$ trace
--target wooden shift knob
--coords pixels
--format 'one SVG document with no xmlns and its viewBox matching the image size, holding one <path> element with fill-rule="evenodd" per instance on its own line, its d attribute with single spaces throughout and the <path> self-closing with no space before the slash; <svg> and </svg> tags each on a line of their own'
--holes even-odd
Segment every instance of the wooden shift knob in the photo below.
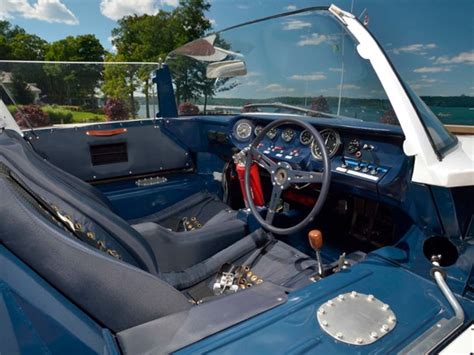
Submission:
<svg viewBox="0 0 474 355">
<path fill-rule="evenodd" d="M 322 248 L 323 244 L 323 236 L 321 231 L 319 230 L 312 230 L 308 233 L 308 237 L 310 245 L 314 250 L 319 250 Z"/>
</svg>

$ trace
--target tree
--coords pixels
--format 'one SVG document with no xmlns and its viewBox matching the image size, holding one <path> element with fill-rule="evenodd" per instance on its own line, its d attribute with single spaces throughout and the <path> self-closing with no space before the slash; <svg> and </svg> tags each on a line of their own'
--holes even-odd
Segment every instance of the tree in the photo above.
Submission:
<svg viewBox="0 0 474 355">
<path fill-rule="evenodd" d="M 44 67 L 49 80 L 47 81 L 48 101 L 63 104 L 78 104 L 82 106 L 92 107 L 96 107 L 95 90 L 98 86 L 101 78 L 102 68 L 95 65 L 63 65 L 49 64 Z M 105 51 L 100 42 L 94 35 L 81 35 L 75 37 L 69 36 L 64 39 L 52 43 L 47 50 L 45 56 L 45 60 L 58 61 L 104 61 Z M 74 95 L 73 99 L 70 98 Z"/>
<path fill-rule="evenodd" d="M 178 7 L 171 12 L 161 10 L 156 15 L 128 16 L 118 21 L 118 27 L 112 30 L 113 43 L 117 50 L 117 56 L 126 61 L 158 62 L 165 57 L 174 49 L 188 42 L 203 36 L 205 32 L 211 28 L 211 23 L 205 18 L 205 12 L 210 9 L 210 4 L 203 0 L 181 0 Z M 143 89 L 147 110 L 149 106 L 150 66 L 143 66 L 133 73 L 129 71 L 128 77 L 121 81 L 122 85 L 129 86 L 133 83 L 138 83 L 137 87 Z M 134 102 L 134 92 L 123 87 L 122 91 L 128 91 L 131 97 L 130 102 Z M 111 95 L 106 86 L 102 88 L 106 95 Z"/>
<path fill-rule="evenodd" d="M 34 103 L 34 97 L 33 93 L 29 90 L 29 86 L 28 82 L 24 80 L 22 76 L 18 74 L 15 74 L 12 79 L 11 90 L 14 99 L 16 103 L 24 105 L 28 105 Z"/>
</svg>

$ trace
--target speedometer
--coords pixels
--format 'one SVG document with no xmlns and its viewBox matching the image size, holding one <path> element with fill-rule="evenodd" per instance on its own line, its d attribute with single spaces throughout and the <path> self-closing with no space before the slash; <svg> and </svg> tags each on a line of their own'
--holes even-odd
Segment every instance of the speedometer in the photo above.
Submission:
<svg viewBox="0 0 474 355">
<path fill-rule="evenodd" d="M 253 126 L 251 122 L 246 120 L 240 120 L 235 124 L 234 129 L 234 135 L 238 140 L 243 141 L 244 141 L 250 138 L 252 134 L 253 128 Z"/>
<path fill-rule="evenodd" d="M 312 143 L 313 139 L 313 137 L 311 133 L 307 130 L 305 130 L 301 132 L 300 137 L 300 143 L 304 145 L 308 145 Z"/>
<path fill-rule="evenodd" d="M 341 144 L 340 136 L 335 130 L 327 129 L 320 132 L 322 138 L 325 144 L 329 157 L 333 157 L 337 152 Z M 322 159 L 320 147 L 314 140 L 311 146 L 311 151 L 314 158 L 318 160 Z"/>
<path fill-rule="evenodd" d="M 294 130 L 290 128 L 287 128 L 282 132 L 281 137 L 282 138 L 284 142 L 288 143 L 292 141 L 295 136 L 295 132 Z"/>
</svg>

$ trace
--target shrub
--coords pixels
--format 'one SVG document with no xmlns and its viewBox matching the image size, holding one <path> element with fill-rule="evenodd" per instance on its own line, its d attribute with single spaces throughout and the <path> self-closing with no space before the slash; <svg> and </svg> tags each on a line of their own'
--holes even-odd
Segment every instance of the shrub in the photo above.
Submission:
<svg viewBox="0 0 474 355">
<path fill-rule="evenodd" d="M 54 124 L 63 124 L 72 123 L 73 119 L 73 115 L 72 112 L 66 110 L 56 109 L 45 109 L 44 111 L 49 115 L 50 121 Z"/>
<path fill-rule="evenodd" d="M 195 105 L 189 102 L 186 102 L 179 105 L 178 110 L 179 115 L 184 116 L 198 115 L 199 113 L 199 108 Z"/>
<path fill-rule="evenodd" d="M 128 120 L 129 116 L 129 111 L 127 107 L 122 100 L 113 98 L 108 98 L 104 106 L 103 110 L 105 114 L 108 121 Z"/>
<path fill-rule="evenodd" d="M 27 121 L 29 122 L 32 127 L 43 127 L 48 126 L 51 124 L 48 113 L 43 111 L 38 105 L 28 105 L 24 106 L 21 106 L 15 115 L 15 119 L 18 125 L 22 128 L 29 128 Z"/>
</svg>

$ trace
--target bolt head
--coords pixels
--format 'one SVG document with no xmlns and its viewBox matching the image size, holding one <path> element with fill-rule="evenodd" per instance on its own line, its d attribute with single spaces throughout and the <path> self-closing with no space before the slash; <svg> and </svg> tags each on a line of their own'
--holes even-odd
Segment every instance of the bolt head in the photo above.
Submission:
<svg viewBox="0 0 474 355">
<path fill-rule="evenodd" d="M 374 296 L 372 295 L 368 295 L 367 298 L 368 301 L 374 301 Z"/>
<path fill-rule="evenodd" d="M 323 326 L 326 327 L 328 326 L 328 322 L 325 320 L 323 320 L 322 323 Z"/>
<path fill-rule="evenodd" d="M 357 344 L 363 344 L 364 340 L 361 338 L 357 338 L 356 341 Z"/>
<path fill-rule="evenodd" d="M 358 293 L 356 291 L 352 291 L 351 293 L 351 297 L 354 298 L 358 296 Z"/>
<path fill-rule="evenodd" d="M 336 336 L 338 339 L 342 339 L 343 338 L 343 334 L 340 332 L 336 334 Z"/>
<path fill-rule="evenodd" d="M 377 339 L 379 337 L 377 333 L 375 332 L 371 332 L 370 337 L 374 339 Z"/>
<path fill-rule="evenodd" d="M 385 324 L 383 324 L 381 329 L 383 332 L 387 332 L 389 330 L 389 326 Z"/>
<path fill-rule="evenodd" d="M 344 301 L 345 297 L 342 293 L 341 295 L 338 296 L 338 300 L 340 301 Z"/>
</svg>

